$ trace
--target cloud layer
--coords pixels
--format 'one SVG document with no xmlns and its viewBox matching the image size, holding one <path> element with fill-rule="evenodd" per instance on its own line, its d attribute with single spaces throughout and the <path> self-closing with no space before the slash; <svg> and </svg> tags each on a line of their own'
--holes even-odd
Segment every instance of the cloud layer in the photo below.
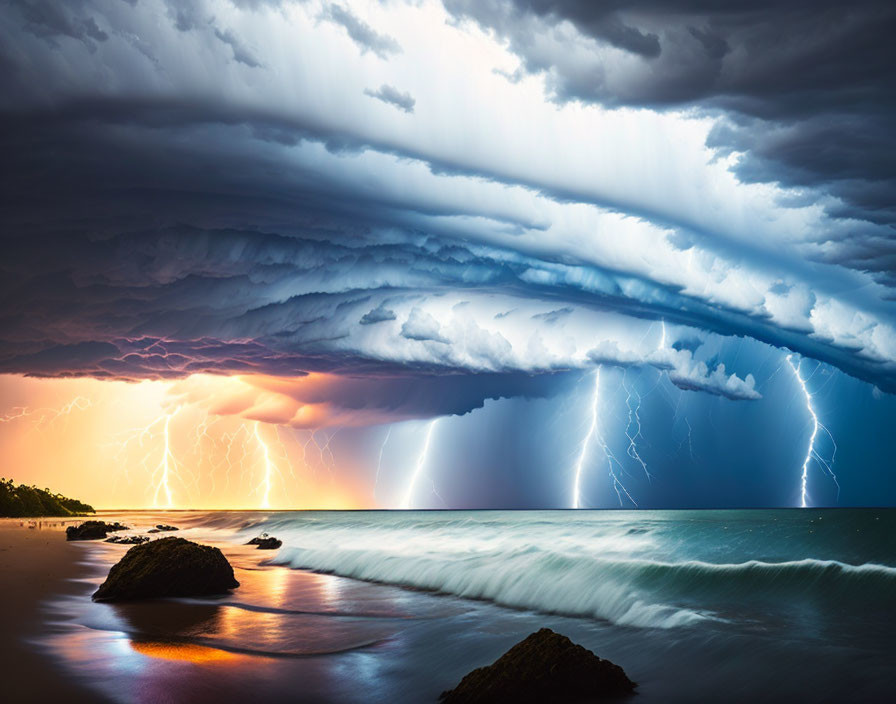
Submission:
<svg viewBox="0 0 896 704">
<path fill-rule="evenodd" d="M 386 5 L 270 2 L 129 3 L 82 0 L 61 5 L 17 1 L 0 7 L 0 143 L 4 152 L 0 371 L 49 376 L 87 375 L 115 379 L 180 378 L 203 372 L 281 378 L 295 390 L 269 419 L 304 427 L 300 407 L 318 407 L 313 422 L 353 424 L 466 412 L 488 398 L 549 395 L 567 372 L 602 364 L 655 367 L 680 387 L 742 400 L 760 396 L 752 376 L 731 374 L 715 351 L 746 337 L 825 361 L 886 391 L 896 391 L 896 255 L 892 243 L 892 96 L 887 88 L 886 6 L 867 4 L 846 15 L 837 6 L 731 7 L 720 13 L 692 5 L 636 3 L 609 10 L 590 3 L 430 2 Z M 305 397 L 309 375 L 326 374 L 331 399 Z M 804 41 L 790 44 L 779 38 L 799 28 Z"/>
</svg>

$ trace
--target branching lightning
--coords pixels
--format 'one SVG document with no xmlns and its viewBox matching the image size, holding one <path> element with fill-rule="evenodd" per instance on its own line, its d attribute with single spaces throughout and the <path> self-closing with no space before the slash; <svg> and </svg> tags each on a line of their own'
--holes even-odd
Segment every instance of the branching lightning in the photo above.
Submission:
<svg viewBox="0 0 896 704">
<path fill-rule="evenodd" d="M 428 426 L 425 435 L 424 443 L 418 456 L 415 468 L 410 478 L 401 506 L 405 510 L 410 509 L 410 505 L 413 498 L 415 486 L 426 465 L 430 445 L 434 429 L 439 419 L 438 418 L 431 421 Z"/>
<path fill-rule="evenodd" d="M 581 495 L 580 486 L 585 463 L 592 441 L 596 442 L 603 451 L 608 464 L 608 472 L 617 495 L 620 505 L 623 505 L 623 494 L 635 507 L 637 504 L 621 481 L 616 470 L 624 471 L 623 467 L 607 445 L 600 432 L 598 420 L 600 393 L 600 378 L 601 368 L 599 365 L 594 372 L 594 386 L 591 404 L 590 420 L 588 430 L 583 440 L 575 466 L 575 475 L 573 491 L 573 508 L 577 509 L 581 507 Z"/>
<path fill-rule="evenodd" d="M 9 423 L 21 419 L 30 419 L 36 429 L 42 429 L 50 426 L 61 417 L 70 415 L 76 411 L 84 411 L 93 405 L 89 398 L 78 396 L 68 403 L 58 408 L 52 408 L 46 407 L 34 408 L 22 406 L 13 407 L 10 411 L 0 417 L 0 423 Z"/>
<path fill-rule="evenodd" d="M 292 480 L 297 480 L 289 455 L 289 451 L 280 436 L 279 426 L 274 426 L 276 435 L 272 438 L 260 422 L 222 417 L 213 418 L 205 411 L 201 411 L 185 443 L 175 442 L 174 418 L 188 412 L 180 406 L 171 411 L 167 411 L 144 426 L 117 433 L 110 445 L 114 450 L 114 459 L 122 468 L 124 476 L 130 481 L 130 470 L 136 465 L 149 479 L 149 495 L 155 508 L 172 508 L 201 495 L 200 480 L 206 481 L 214 492 L 216 474 L 223 469 L 226 487 L 230 485 L 234 468 L 239 472 L 238 480 L 241 485 L 254 486 L 253 493 L 259 496 L 259 508 L 269 508 L 277 485 L 287 486 L 284 474 L 287 467 Z M 231 428 L 226 431 L 218 427 L 228 422 Z M 187 496 L 179 496 L 181 488 Z"/>
<path fill-rule="evenodd" d="M 254 427 L 254 436 L 263 453 L 264 469 L 263 478 L 259 486 L 257 492 L 261 495 L 260 508 L 265 509 L 270 508 L 270 494 L 272 483 L 272 474 L 276 469 L 271 457 L 270 451 L 268 446 L 263 439 L 260 432 L 260 422 L 255 420 Z"/>
<path fill-rule="evenodd" d="M 173 505 L 173 500 L 170 482 L 171 474 L 177 470 L 179 466 L 171 450 L 170 435 L 170 421 L 177 413 L 181 409 L 177 408 L 172 412 L 159 419 L 163 421 L 163 451 L 162 458 L 157 468 L 157 472 L 159 476 L 154 495 L 154 504 L 159 507 L 159 493 L 164 492 L 166 499 L 165 507 L 170 509 Z"/>
<path fill-rule="evenodd" d="M 317 429 L 311 430 L 292 430 L 292 436 L 302 449 L 302 463 L 316 473 L 316 466 L 323 467 L 330 475 L 335 465 L 335 459 L 332 452 L 331 443 L 339 431 L 338 428 L 328 435 L 324 430 Z M 318 461 L 313 465 L 309 457 L 309 447 L 317 451 Z M 323 435 L 324 439 L 321 443 L 318 439 L 318 435 Z M 308 434 L 304 439 L 300 436 L 304 433 Z"/>
<path fill-rule="evenodd" d="M 171 436 L 171 421 L 181 411 L 179 406 L 172 411 L 168 411 L 144 426 L 130 429 L 117 434 L 112 446 L 116 448 L 114 459 L 121 466 L 127 478 L 131 464 L 131 454 L 135 448 L 141 458 L 137 463 L 149 477 L 149 494 L 152 498 L 152 504 L 159 508 L 171 508 L 174 504 L 174 493 L 173 484 L 176 479 L 184 487 L 188 486 L 182 475 L 182 467 L 174 453 Z M 161 443 L 160 451 L 157 443 Z"/>
<path fill-rule="evenodd" d="M 652 476 L 648 470 L 646 463 L 640 455 L 637 449 L 637 440 L 641 435 L 641 422 L 640 417 L 641 397 L 634 385 L 631 389 L 626 385 L 626 371 L 623 375 L 622 385 L 627 395 L 626 404 L 628 411 L 628 418 L 625 430 L 625 434 L 629 442 L 627 449 L 627 455 L 640 464 L 648 480 L 652 480 Z"/>
<path fill-rule="evenodd" d="M 805 397 L 807 409 L 812 419 L 812 428 L 807 451 L 802 467 L 800 484 L 801 492 L 800 506 L 804 508 L 808 506 L 808 472 L 811 461 L 815 459 L 825 472 L 830 475 L 836 486 L 839 494 L 840 487 L 832 468 L 837 447 L 833 437 L 829 430 L 821 423 L 813 406 L 812 396 L 801 373 L 802 358 L 796 366 L 793 362 L 793 355 L 789 354 L 786 358 Z M 824 432 L 830 439 L 834 447 L 830 460 L 823 458 L 819 453 L 815 445 L 820 431 Z"/>
</svg>

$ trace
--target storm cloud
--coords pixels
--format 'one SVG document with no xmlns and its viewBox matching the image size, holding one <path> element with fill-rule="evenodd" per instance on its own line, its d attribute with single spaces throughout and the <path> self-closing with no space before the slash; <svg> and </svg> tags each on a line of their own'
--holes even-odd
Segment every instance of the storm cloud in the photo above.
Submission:
<svg viewBox="0 0 896 704">
<path fill-rule="evenodd" d="M 893 225 L 896 221 L 893 205 L 896 188 L 892 159 L 896 146 L 892 126 L 896 120 L 892 70 L 896 52 L 892 38 L 896 25 L 896 7 L 878 0 L 855 2 L 727 2 L 721 5 L 686 0 L 669 2 L 645 0 L 623 3 L 598 3 L 573 0 L 446 0 L 444 5 L 455 18 L 472 21 L 500 38 L 521 60 L 514 77 L 527 73 L 544 77 L 547 94 L 558 102 L 579 101 L 604 105 L 654 109 L 694 109 L 721 118 L 708 144 L 741 155 L 733 169 L 742 181 L 768 182 L 811 191 L 811 199 L 824 205 L 832 216 Z M 891 246 L 881 242 L 883 255 L 891 257 Z"/>
<path fill-rule="evenodd" d="M 3 151 L 0 371 L 35 375 L 178 379 L 202 372 L 298 378 L 319 372 L 357 380 L 350 387 L 370 400 L 371 416 L 401 418 L 466 412 L 488 398 L 549 394 L 552 384 L 600 364 L 658 368 L 678 387 L 747 401 L 760 395 L 752 376 L 735 374 L 716 358 L 718 346 L 746 338 L 822 360 L 887 392 L 896 390 L 896 252 L 893 248 L 892 100 L 884 70 L 887 6 L 863 5 L 846 17 L 835 5 L 743 6 L 720 11 L 676 4 L 510 3 L 396 3 L 372 7 L 321 3 L 124 3 L 87 0 L 58 7 L 21 1 L 0 7 L 0 147 Z M 440 38 L 442 50 L 420 38 L 420 26 Z M 797 45 L 780 40 L 790 31 L 806 38 Z M 457 393 L 435 379 L 447 373 Z"/>
</svg>

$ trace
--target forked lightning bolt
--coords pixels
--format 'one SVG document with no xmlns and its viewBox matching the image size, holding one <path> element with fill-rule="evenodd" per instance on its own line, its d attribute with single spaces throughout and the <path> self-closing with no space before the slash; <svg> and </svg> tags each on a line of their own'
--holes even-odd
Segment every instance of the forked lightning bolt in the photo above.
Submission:
<svg viewBox="0 0 896 704">
<path fill-rule="evenodd" d="M 413 498 L 415 486 L 426 465 L 427 458 L 432 437 L 438 419 L 433 419 L 428 426 L 425 435 L 424 443 L 418 456 L 415 468 L 410 478 L 402 503 L 401 508 L 406 509 L 410 509 L 411 502 Z"/>
<path fill-rule="evenodd" d="M 599 365 L 594 372 L 594 386 L 591 404 L 590 420 L 588 430 L 583 440 L 575 466 L 572 507 L 576 509 L 581 508 L 581 481 L 585 463 L 588 456 L 591 443 L 595 441 L 603 451 L 608 464 L 608 472 L 617 495 L 620 505 L 624 505 L 622 497 L 624 494 L 632 504 L 638 506 L 619 478 L 615 468 L 623 469 L 621 464 L 609 448 L 600 433 L 598 419 L 600 395 L 600 379 L 601 369 Z"/>
<path fill-rule="evenodd" d="M 800 506 L 804 508 L 808 506 L 808 476 L 809 466 L 813 458 L 817 461 L 827 474 L 829 474 L 837 487 L 839 495 L 839 484 L 831 466 L 836 452 L 836 443 L 830 431 L 821 423 L 813 406 L 813 399 L 806 382 L 803 378 L 801 372 L 802 358 L 796 366 L 793 362 L 793 355 L 789 354 L 786 358 L 805 397 L 807 409 L 812 419 L 812 430 L 806 455 L 802 467 L 800 483 L 801 494 Z M 835 447 L 831 457 L 828 461 L 820 455 L 816 448 L 819 431 L 826 433 Z"/>
<path fill-rule="evenodd" d="M 265 509 L 270 508 L 270 494 L 272 483 L 272 475 L 275 469 L 268 446 L 263 439 L 260 432 L 260 422 L 255 420 L 254 427 L 254 436 L 262 451 L 264 464 L 264 471 L 262 480 L 257 491 L 261 494 L 260 508 Z"/>
<path fill-rule="evenodd" d="M 63 416 L 69 416 L 75 411 L 84 411 L 94 404 L 87 398 L 79 396 L 68 403 L 58 408 L 33 408 L 21 406 L 12 408 L 10 412 L 0 416 L 0 423 L 7 423 L 26 418 L 31 420 L 35 428 L 42 429 L 53 425 L 56 420 Z"/>
<path fill-rule="evenodd" d="M 634 385 L 630 390 L 626 384 L 626 373 L 624 371 L 622 385 L 627 395 L 626 404 L 628 411 L 628 420 L 625 429 L 625 434 L 629 442 L 627 449 L 627 455 L 638 463 L 642 468 L 648 480 L 652 480 L 652 476 L 648 470 L 646 463 L 640 455 L 637 448 L 637 440 L 641 435 L 641 422 L 640 417 L 641 397 Z"/>
<path fill-rule="evenodd" d="M 176 460 L 171 450 L 170 435 L 170 421 L 178 412 L 180 408 L 176 408 L 174 411 L 164 416 L 163 423 L 163 453 L 161 461 L 157 468 L 157 472 L 159 476 L 154 496 L 154 505 L 159 506 L 159 497 L 160 493 L 164 492 L 166 499 L 165 507 L 170 509 L 173 505 L 173 500 L 170 482 L 172 473 L 176 471 L 178 467 Z"/>
</svg>

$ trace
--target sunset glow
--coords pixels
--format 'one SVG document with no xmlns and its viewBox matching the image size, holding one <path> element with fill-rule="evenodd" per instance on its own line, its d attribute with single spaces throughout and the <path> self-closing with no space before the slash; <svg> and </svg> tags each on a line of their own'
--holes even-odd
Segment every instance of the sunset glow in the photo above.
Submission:
<svg viewBox="0 0 896 704">
<path fill-rule="evenodd" d="M 134 508 L 158 506 L 176 508 L 350 508 L 375 507 L 371 494 L 359 483 L 350 466 L 339 465 L 325 447 L 334 428 L 297 428 L 257 420 L 277 405 L 294 409 L 294 415 L 302 416 L 302 405 L 263 388 L 264 379 L 204 376 L 179 381 L 145 381 L 137 383 L 88 379 L 38 379 L 6 375 L 2 380 L 2 401 L 7 411 L 0 424 L 0 443 L 3 449 L 4 471 L 23 482 L 74 494 L 89 494 L 96 508 Z M 257 433 L 268 439 L 269 447 L 260 445 Z M 265 488 L 269 461 L 273 469 Z"/>
</svg>

